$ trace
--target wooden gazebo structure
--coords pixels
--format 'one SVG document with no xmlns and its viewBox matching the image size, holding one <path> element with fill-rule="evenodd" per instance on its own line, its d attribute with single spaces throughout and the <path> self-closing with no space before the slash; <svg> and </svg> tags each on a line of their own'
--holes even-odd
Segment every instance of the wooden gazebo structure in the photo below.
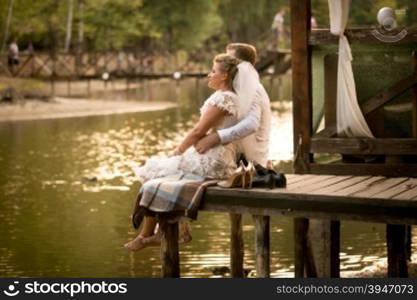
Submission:
<svg viewBox="0 0 417 300">
<path fill-rule="evenodd" d="M 414 72 L 409 76 L 380 92 L 361 105 L 362 112 L 366 116 L 376 111 L 395 97 L 410 89 L 414 90 L 414 97 L 412 101 L 412 127 L 413 137 L 407 138 L 345 138 L 337 137 L 336 130 L 336 121 L 335 94 L 326 93 L 324 105 L 325 129 L 317 133 L 313 132 L 312 118 L 313 110 L 312 81 L 312 52 L 315 46 L 320 45 L 337 44 L 339 38 L 333 35 L 327 30 L 311 30 L 310 26 L 311 12 L 311 0 L 291 0 L 292 64 L 293 89 L 294 149 L 295 156 L 294 168 L 296 174 L 319 174 L 398 177 L 403 176 L 417 176 L 417 164 L 411 163 L 351 163 L 343 162 L 327 164 L 322 164 L 315 161 L 314 154 L 319 153 L 337 153 L 344 156 L 353 155 L 377 155 L 382 156 L 417 155 L 417 78 L 416 59 L 414 55 Z M 387 224 L 387 236 L 389 276 L 406 276 L 405 255 L 410 232 L 409 226 Z M 305 266 L 308 276 L 315 276 L 314 267 L 309 260 L 310 252 L 307 235 L 309 223 L 307 219 L 300 218 L 295 220 L 296 236 L 296 243 L 300 245 L 296 262 L 296 276 L 303 276 Z M 334 267 L 338 262 L 339 221 L 322 222 L 322 230 L 328 233 L 328 243 L 319 241 L 329 248 L 331 271 L 328 275 L 333 276 L 338 276 L 338 268 Z M 358 44 L 379 45 L 384 43 L 371 34 L 371 28 L 346 30 L 345 34 L 352 44 Z M 402 39 L 396 42 L 391 41 L 390 45 L 417 43 L 416 29 L 408 29 L 408 34 Z M 408 188 L 413 189 L 415 184 L 405 186 L 404 182 L 400 180 L 397 187 L 397 192 L 404 192 Z M 383 177 L 383 181 L 395 180 Z M 331 84 L 336 85 L 334 78 Z"/>
</svg>

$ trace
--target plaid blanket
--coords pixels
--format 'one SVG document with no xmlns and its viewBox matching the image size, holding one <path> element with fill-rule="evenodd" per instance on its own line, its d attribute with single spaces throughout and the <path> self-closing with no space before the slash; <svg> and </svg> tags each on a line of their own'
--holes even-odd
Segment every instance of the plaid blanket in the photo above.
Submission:
<svg viewBox="0 0 417 300">
<path fill-rule="evenodd" d="M 141 188 L 137 196 L 132 221 L 135 228 L 139 227 L 145 215 L 162 216 L 177 220 L 181 217 L 187 217 L 193 219 L 197 219 L 197 212 L 207 186 L 211 186 L 216 184 L 218 180 L 206 180 L 205 178 L 191 174 L 180 174 L 147 181 Z"/>
</svg>

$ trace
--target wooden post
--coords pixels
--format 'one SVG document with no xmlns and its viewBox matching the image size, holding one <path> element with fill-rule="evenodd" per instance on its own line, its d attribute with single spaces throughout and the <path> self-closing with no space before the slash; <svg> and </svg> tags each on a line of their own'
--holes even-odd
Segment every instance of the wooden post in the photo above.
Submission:
<svg viewBox="0 0 417 300">
<path fill-rule="evenodd" d="M 291 28 L 292 74 L 292 84 L 294 88 L 292 89 L 293 103 L 294 149 L 296 156 L 294 162 L 294 167 L 295 173 L 309 173 L 309 165 L 312 160 L 312 156 L 310 153 L 310 141 L 312 130 L 312 85 L 311 62 L 311 50 L 308 43 L 309 39 L 311 16 L 311 0 L 305 0 L 301 1 L 297 0 L 290 0 L 291 10 Z"/>
<path fill-rule="evenodd" d="M 337 121 L 336 118 L 337 114 L 336 109 L 337 85 L 337 68 L 338 64 L 337 55 L 326 55 L 324 58 L 324 82 L 325 102 L 324 106 L 325 126 L 327 128 L 332 127 L 336 128 Z"/>
<path fill-rule="evenodd" d="M 309 219 L 309 226 L 308 239 L 309 243 L 307 247 L 312 253 L 312 258 L 307 260 L 314 263 L 315 276 L 322 278 L 340 277 L 340 260 L 339 255 L 340 249 L 340 221 L 321 220 L 315 219 Z"/>
<path fill-rule="evenodd" d="M 417 137 L 417 87 L 415 86 L 414 85 L 413 92 L 414 96 L 412 100 L 412 129 L 413 137 Z M 413 71 L 416 75 L 417 71 L 417 53 L 413 51 L 412 58 Z"/>
<path fill-rule="evenodd" d="M 253 217 L 255 225 L 255 245 L 256 267 L 256 276 L 259 278 L 270 278 L 270 216 L 258 216 L 254 215 Z"/>
<path fill-rule="evenodd" d="M 72 79 L 68 78 L 67 83 L 67 96 L 70 96 L 71 94 L 71 80 Z"/>
<path fill-rule="evenodd" d="M 53 102 L 55 99 L 55 85 L 56 67 L 56 54 L 54 50 L 51 54 L 52 56 L 52 67 L 51 84 L 51 98 Z"/>
<path fill-rule="evenodd" d="M 386 229 L 387 248 L 388 264 L 388 277 L 408 277 L 407 259 L 406 238 L 407 238 L 406 233 L 407 226 L 403 225 L 399 225 L 387 224 Z"/>
<path fill-rule="evenodd" d="M 90 79 L 87 79 L 87 93 L 90 98 L 91 95 L 91 84 Z"/>
<path fill-rule="evenodd" d="M 35 63 L 35 56 L 33 52 L 31 54 L 30 52 L 31 64 L 31 77 L 35 76 L 34 75 Z"/>
<path fill-rule="evenodd" d="M 179 234 L 178 229 L 178 222 L 171 224 L 164 220 L 161 220 L 160 224 L 162 232 L 161 249 L 160 253 L 162 266 L 161 271 L 161 277 L 166 278 L 180 278 L 179 257 L 179 253 L 178 238 Z"/>
<path fill-rule="evenodd" d="M 307 248 L 307 241 L 308 223 L 308 219 L 302 218 L 294 218 L 294 274 L 295 278 L 304 278 L 305 260 Z"/>
<path fill-rule="evenodd" d="M 243 262 L 244 256 L 244 248 L 242 228 L 242 214 L 230 214 L 231 232 L 231 247 L 230 251 L 231 263 L 231 278 L 243 278 L 244 276 Z"/>
<path fill-rule="evenodd" d="M 309 164 L 313 161 L 310 152 L 310 142 L 312 130 L 312 85 L 311 62 L 311 50 L 308 42 L 311 24 L 311 0 L 290 0 L 291 20 L 291 42 L 292 64 L 292 86 L 297 88 L 292 88 L 293 106 L 293 130 L 294 136 L 293 141 L 295 157 L 294 160 L 294 169 L 295 173 L 301 174 L 310 173 L 310 168 Z M 307 241 L 308 219 L 300 218 L 294 219 L 295 263 L 295 277 L 304 277 L 304 269 L 310 264 L 305 260 L 308 256 Z"/>
</svg>

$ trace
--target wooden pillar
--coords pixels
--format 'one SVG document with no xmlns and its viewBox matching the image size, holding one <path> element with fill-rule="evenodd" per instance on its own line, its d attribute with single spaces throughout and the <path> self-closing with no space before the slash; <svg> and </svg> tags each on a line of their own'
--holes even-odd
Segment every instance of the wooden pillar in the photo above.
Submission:
<svg viewBox="0 0 417 300">
<path fill-rule="evenodd" d="M 302 218 L 294 218 L 294 276 L 297 278 L 304 278 L 305 270 L 308 268 L 306 258 L 308 257 L 307 236 L 309 223 L 308 219 Z M 312 272 L 308 271 L 310 277 L 314 277 Z"/>
<path fill-rule="evenodd" d="M 127 76 L 126 79 L 126 91 L 127 97 L 130 89 L 130 85 L 129 74 L 125 75 Z"/>
<path fill-rule="evenodd" d="M 255 225 L 255 245 L 256 267 L 256 276 L 259 278 L 270 278 L 270 216 L 258 216 L 254 215 L 253 217 Z"/>
<path fill-rule="evenodd" d="M 309 219 L 308 238 L 308 248 L 311 253 L 311 258 L 307 261 L 314 263 L 315 276 L 322 278 L 340 277 L 340 260 L 339 256 L 340 248 L 340 221 L 321 220 L 315 219 Z"/>
<path fill-rule="evenodd" d="M 34 77 L 35 63 L 35 55 L 32 53 L 30 53 L 31 65 L 31 77 Z"/>
<path fill-rule="evenodd" d="M 160 253 L 162 266 L 161 273 L 161 277 L 166 278 L 180 278 L 179 257 L 179 253 L 178 238 L 179 234 L 178 229 L 178 222 L 172 224 L 162 220 L 160 224 L 162 232 L 161 249 Z"/>
<path fill-rule="evenodd" d="M 244 248 L 242 226 L 242 214 L 230 214 L 231 232 L 231 237 L 230 235 L 231 243 L 230 255 L 231 261 L 231 278 L 243 278 L 244 276 L 243 262 L 244 258 Z"/>
<path fill-rule="evenodd" d="M 50 55 L 51 55 L 52 59 L 52 66 L 51 83 L 51 100 L 54 101 L 55 99 L 55 93 L 56 95 L 55 86 L 56 66 L 56 54 L 54 50 Z"/>
<path fill-rule="evenodd" d="M 89 98 L 91 95 L 91 84 L 90 79 L 87 79 L 87 94 Z"/>
<path fill-rule="evenodd" d="M 332 54 L 324 56 L 324 85 L 325 101 L 324 105 L 325 127 L 327 128 L 332 127 L 336 128 L 337 108 L 336 100 L 337 94 L 337 70 L 338 62 L 337 55 Z"/>
<path fill-rule="evenodd" d="M 291 42 L 292 78 L 293 124 L 294 166 L 295 173 L 300 174 L 310 173 L 309 165 L 312 160 L 312 156 L 310 153 L 310 140 L 312 132 L 312 91 L 311 50 L 309 44 L 309 37 L 311 21 L 311 0 L 290 0 L 291 20 Z M 308 256 L 307 239 L 308 219 L 300 218 L 294 219 L 295 264 L 295 277 L 304 277 L 304 269 L 311 265 L 306 260 Z"/>
<path fill-rule="evenodd" d="M 69 77 L 67 80 L 67 96 L 71 96 L 71 80 Z"/>
<path fill-rule="evenodd" d="M 412 129 L 413 137 L 416 138 L 417 136 L 417 89 L 416 85 L 413 89 L 413 93 L 414 97 L 412 99 Z M 417 73 L 417 53 L 413 51 L 412 58 L 413 71 L 416 75 Z"/>
<path fill-rule="evenodd" d="M 387 248 L 388 264 L 388 277 L 408 277 L 407 258 L 406 240 L 407 236 L 406 233 L 407 225 L 401 225 L 387 224 L 386 229 Z"/>
<path fill-rule="evenodd" d="M 293 115 L 294 149 L 295 156 L 294 161 L 294 167 L 295 173 L 300 174 L 309 173 L 309 165 L 312 160 L 312 156 L 310 153 L 310 141 L 312 130 L 312 85 L 311 62 L 311 50 L 309 44 L 309 40 L 311 16 L 311 0 L 291 0 L 291 34 L 292 68 L 292 79 Z"/>
</svg>

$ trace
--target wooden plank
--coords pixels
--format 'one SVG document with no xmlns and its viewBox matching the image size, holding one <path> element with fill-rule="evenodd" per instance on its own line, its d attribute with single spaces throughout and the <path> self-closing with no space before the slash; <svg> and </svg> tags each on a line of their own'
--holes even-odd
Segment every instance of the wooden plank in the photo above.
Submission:
<svg viewBox="0 0 417 300">
<path fill-rule="evenodd" d="M 253 215 L 251 214 L 256 214 L 274 217 L 305 218 L 312 218 L 328 220 L 338 220 L 342 221 L 346 220 L 355 221 L 377 223 L 404 224 L 417 225 L 417 218 L 409 213 L 406 208 L 402 207 L 393 211 L 389 207 L 390 212 L 381 208 L 377 210 L 379 214 L 373 213 L 364 213 L 365 209 L 370 209 L 374 210 L 374 207 L 363 208 L 361 213 L 349 211 L 345 212 L 339 211 L 330 211 L 325 208 L 325 211 L 313 210 L 302 210 L 290 208 L 280 209 L 273 208 L 271 209 L 267 209 L 243 206 L 235 205 L 230 205 L 226 206 L 218 203 L 210 203 L 202 210 L 213 212 L 244 214 Z M 417 210 L 411 210 L 417 215 Z"/>
<path fill-rule="evenodd" d="M 302 1 L 290 0 L 291 22 L 291 42 L 292 64 L 292 84 L 298 88 L 292 89 L 293 111 L 294 152 L 295 154 L 294 167 L 295 173 L 309 173 L 309 164 L 312 160 L 309 150 L 310 148 L 310 139 L 312 132 L 312 85 L 311 62 L 311 49 L 308 44 L 308 40 L 310 31 L 311 7 L 311 0 Z"/>
<path fill-rule="evenodd" d="M 253 217 L 255 225 L 255 241 L 256 273 L 257 278 L 270 278 L 270 216 L 260 216 L 254 215 Z"/>
<path fill-rule="evenodd" d="M 393 198 L 398 199 L 415 199 L 417 196 L 417 187 L 414 186 L 414 187 L 393 197 Z"/>
<path fill-rule="evenodd" d="M 308 180 L 309 178 L 313 178 L 314 176 L 315 175 L 310 175 L 292 174 L 286 174 L 287 181 L 287 185 L 296 183 L 304 180 Z"/>
<path fill-rule="evenodd" d="M 229 213 L 259 215 L 323 218 L 337 220 L 347 219 L 352 220 L 359 220 L 367 222 L 397 223 L 404 224 L 417 224 L 417 202 L 413 200 L 409 200 L 382 198 L 369 198 L 338 196 L 332 196 L 324 194 L 302 194 L 290 193 L 283 189 L 268 190 L 264 189 L 253 189 L 249 192 L 244 189 L 223 189 L 212 187 L 207 189 L 201 209 L 211 211 L 219 211 Z"/>
<path fill-rule="evenodd" d="M 405 181 L 403 181 L 387 190 L 377 193 L 372 196 L 374 198 L 394 198 L 395 200 L 395 196 L 400 194 L 408 190 L 413 187 L 416 183 L 417 185 L 417 179 L 411 178 L 410 178 Z"/>
<path fill-rule="evenodd" d="M 417 84 L 417 74 L 413 74 L 407 77 L 400 80 L 390 87 L 380 92 L 370 99 L 360 106 L 364 115 L 368 114 L 373 111 L 392 100 L 393 98 L 398 96 L 402 94 Z"/>
<path fill-rule="evenodd" d="M 357 192 L 363 191 L 367 189 L 374 183 L 379 182 L 385 179 L 385 177 L 379 176 L 374 176 L 376 177 L 371 177 L 356 184 L 352 186 L 347 187 L 343 189 L 332 192 L 332 195 L 349 196 Z"/>
<path fill-rule="evenodd" d="M 357 177 L 352 177 L 348 179 L 334 184 L 326 187 L 322 189 L 318 189 L 309 193 L 314 194 L 333 194 L 338 191 L 354 185 L 370 178 L 369 176 L 355 176 Z"/>
<path fill-rule="evenodd" d="M 390 164 L 377 164 L 355 163 L 343 163 L 327 164 L 323 164 L 311 163 L 310 168 L 311 172 L 315 174 L 323 174 L 346 175 L 372 175 L 379 176 L 377 175 L 394 177 L 415 176 L 417 173 L 417 164 L 396 163 Z"/>
<path fill-rule="evenodd" d="M 386 42 L 379 40 L 374 33 L 375 28 L 371 28 L 348 28 L 345 30 L 345 34 L 349 40 L 350 43 L 371 44 L 386 44 Z M 313 29 L 310 35 L 309 44 L 312 45 L 319 45 L 338 44 L 338 36 L 332 35 L 328 29 Z M 406 34 L 403 38 L 396 41 L 391 42 L 390 44 L 400 44 L 417 43 L 417 28 L 407 28 Z M 401 35 L 405 32 L 401 29 L 397 29 L 397 31 L 394 30 L 391 35 L 401 34 Z"/>
<path fill-rule="evenodd" d="M 316 153 L 334 153 L 358 155 L 378 154 L 393 155 L 417 155 L 417 138 L 321 138 L 313 137 L 311 140 L 311 152 Z"/>
<path fill-rule="evenodd" d="M 313 185 L 305 186 L 295 190 L 291 190 L 292 193 L 309 193 L 335 184 L 348 179 L 352 177 L 353 176 L 337 176 L 333 175 L 335 176 L 330 176 L 328 179 L 317 182 Z"/>
<path fill-rule="evenodd" d="M 287 185 L 287 189 L 288 191 L 297 190 L 303 187 L 310 186 L 318 182 L 334 177 L 333 175 L 314 175 L 306 180 L 300 181 L 296 183 L 288 184 Z"/>
<path fill-rule="evenodd" d="M 371 197 L 379 193 L 384 192 L 408 180 L 408 178 L 406 177 L 399 177 L 397 178 L 388 178 L 385 180 L 377 182 L 368 187 L 367 189 L 363 191 L 359 191 L 353 194 L 353 196 L 358 197 Z"/>
<path fill-rule="evenodd" d="M 178 223 L 171 224 L 163 220 L 160 223 L 162 232 L 161 249 L 160 248 L 162 266 L 161 271 L 161 278 L 180 278 L 179 258 L 178 237 Z"/>
<path fill-rule="evenodd" d="M 387 251 L 388 261 L 388 277 L 408 277 L 407 259 L 406 248 L 406 225 L 399 225 L 387 224 L 386 227 Z"/>
<path fill-rule="evenodd" d="M 232 278 L 244 278 L 244 267 L 243 269 L 244 251 L 243 235 L 242 226 L 242 214 L 230 214 L 231 232 L 231 237 L 230 235 L 231 243 L 230 253 L 231 275 Z"/>
<path fill-rule="evenodd" d="M 320 138 L 326 138 L 335 137 L 337 136 L 336 127 L 335 125 L 332 125 L 328 127 L 326 125 L 326 128 L 320 131 L 313 135 L 313 137 Z"/>
</svg>

